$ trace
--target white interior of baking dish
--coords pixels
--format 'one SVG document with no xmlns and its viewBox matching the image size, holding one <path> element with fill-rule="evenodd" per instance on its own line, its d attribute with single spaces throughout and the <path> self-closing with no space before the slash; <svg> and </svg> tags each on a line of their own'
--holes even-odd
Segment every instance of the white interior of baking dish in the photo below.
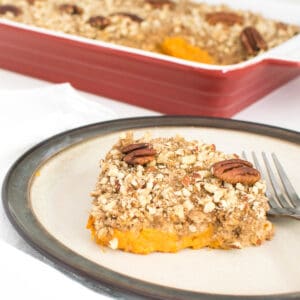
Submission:
<svg viewBox="0 0 300 300">
<path fill-rule="evenodd" d="M 89 44 L 102 46 L 106 48 L 139 55 L 146 57 L 153 58 L 178 64 L 198 68 L 210 70 L 219 70 L 225 73 L 232 70 L 244 68 L 245 67 L 259 62 L 266 59 L 273 59 L 291 62 L 295 62 L 300 65 L 300 33 L 286 42 L 263 53 L 247 61 L 232 65 L 225 66 L 211 65 L 189 61 L 165 55 L 123 46 L 76 36 L 27 25 L 0 18 L 0 23 L 22 28 L 27 30 L 39 32 L 44 34 L 51 35 Z M 253 12 L 262 14 L 265 17 L 284 22 L 293 24 L 300 25 L 300 1 L 296 0 L 291 0 L 287 1 L 281 0 L 225 0 L 204 0 L 206 1 L 195 0 L 195 2 L 205 2 L 211 4 L 226 4 L 233 8 L 248 10 Z"/>
</svg>

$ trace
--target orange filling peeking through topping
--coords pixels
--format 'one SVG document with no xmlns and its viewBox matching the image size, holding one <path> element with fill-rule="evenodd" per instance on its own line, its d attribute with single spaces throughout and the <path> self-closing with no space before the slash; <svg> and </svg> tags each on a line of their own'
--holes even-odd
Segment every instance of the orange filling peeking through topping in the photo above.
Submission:
<svg viewBox="0 0 300 300">
<path fill-rule="evenodd" d="M 198 47 L 194 46 L 190 44 L 184 39 L 180 37 L 166 37 L 161 45 L 161 49 L 163 53 L 171 56 L 188 60 L 193 61 L 209 64 L 214 64 L 214 60 L 208 53 L 208 52 Z"/>
</svg>

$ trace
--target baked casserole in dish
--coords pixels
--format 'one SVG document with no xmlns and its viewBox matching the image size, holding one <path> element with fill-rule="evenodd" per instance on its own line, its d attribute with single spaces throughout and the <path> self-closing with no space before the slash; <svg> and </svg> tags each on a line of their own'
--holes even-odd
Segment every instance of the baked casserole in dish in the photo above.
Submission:
<svg viewBox="0 0 300 300">
<path fill-rule="evenodd" d="M 299 5 L 281 4 L 276 1 L 262 4 L 258 1 L 208 1 L 134 0 L 110 0 L 102 1 L 92 0 L 78 1 L 46 0 L 2 0 L 0 4 L 0 66 L 12 70 L 56 82 L 69 81 L 77 88 L 167 113 L 182 114 L 201 114 L 217 116 L 230 116 L 300 73 L 299 66 Z"/>
</svg>

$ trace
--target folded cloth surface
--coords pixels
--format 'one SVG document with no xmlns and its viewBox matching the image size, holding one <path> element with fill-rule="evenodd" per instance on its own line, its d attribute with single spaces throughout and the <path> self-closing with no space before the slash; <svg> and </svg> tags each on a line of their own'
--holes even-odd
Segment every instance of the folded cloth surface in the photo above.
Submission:
<svg viewBox="0 0 300 300">
<path fill-rule="evenodd" d="M 49 300 L 66 298 L 69 299 L 85 299 L 94 300 L 109 299 L 107 296 L 100 295 L 89 289 L 75 282 L 55 269 L 50 267 L 31 256 L 23 252 L 0 240 L 0 271 L 1 290 L 0 294 L 2 299 L 38 299 Z"/>
<path fill-rule="evenodd" d="M 95 102 L 84 99 L 68 84 L 60 84 L 47 87 L 20 91 L 0 91 L 0 133 L 1 139 L 0 162 L 0 182 L 2 183 L 6 173 L 14 161 L 25 151 L 37 143 L 59 132 L 88 124 L 116 118 L 116 114 L 111 110 Z M 29 296 L 33 289 L 38 290 L 34 295 L 40 295 L 47 299 L 60 294 L 46 287 L 53 280 L 58 283 L 57 288 L 65 287 L 68 297 L 84 295 L 92 299 L 91 294 L 97 295 L 97 299 L 101 299 L 102 295 L 98 295 L 68 278 L 62 274 L 38 260 L 23 253 L 5 246 L 5 242 L 14 246 L 44 261 L 46 259 L 30 247 L 15 231 L 5 215 L 1 200 L 0 205 L 0 278 L 4 284 L 4 288 L 11 291 L 16 296 Z M 18 280 L 17 289 L 11 285 Z M 2 286 L 0 296 L 5 294 Z M 104 295 L 102 299 L 108 299 Z"/>
</svg>

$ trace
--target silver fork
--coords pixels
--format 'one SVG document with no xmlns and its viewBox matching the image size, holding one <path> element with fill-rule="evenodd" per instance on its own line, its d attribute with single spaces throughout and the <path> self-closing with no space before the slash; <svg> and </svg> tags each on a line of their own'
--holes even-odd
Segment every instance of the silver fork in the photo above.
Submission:
<svg viewBox="0 0 300 300">
<path fill-rule="evenodd" d="M 262 178 L 266 180 L 268 178 L 271 183 L 271 187 L 267 185 L 266 195 L 269 200 L 270 210 L 268 211 L 268 215 L 273 216 L 281 216 L 294 218 L 300 220 L 300 199 L 291 183 L 286 174 L 282 166 L 277 157 L 273 152 L 271 155 L 272 159 L 277 171 L 273 171 L 270 163 L 265 152 L 262 152 L 262 156 L 267 172 L 264 171 L 260 164 L 256 154 L 252 151 L 251 153 L 255 167 L 261 172 Z M 245 152 L 243 150 L 242 157 L 246 160 L 248 160 Z M 275 176 L 277 172 L 279 176 Z M 277 179 L 280 178 L 280 181 Z"/>
</svg>

